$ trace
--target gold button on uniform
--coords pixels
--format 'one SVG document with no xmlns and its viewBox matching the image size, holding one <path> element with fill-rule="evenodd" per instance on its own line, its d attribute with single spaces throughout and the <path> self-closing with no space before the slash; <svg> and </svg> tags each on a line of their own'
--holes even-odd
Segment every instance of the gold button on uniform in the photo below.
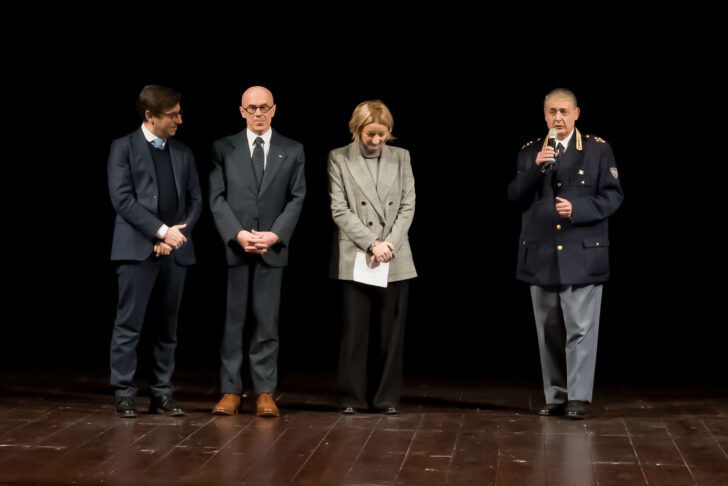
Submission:
<svg viewBox="0 0 728 486">
<path fill-rule="evenodd" d="M 556 227 L 557 230 L 561 230 L 562 226 L 559 224 L 557 224 Z"/>
<path fill-rule="evenodd" d="M 557 184 L 557 187 L 561 187 L 562 185 L 561 181 L 560 183 L 559 181 Z"/>
<path fill-rule="evenodd" d="M 558 251 L 562 251 L 563 250 L 563 246 L 562 245 L 558 245 L 557 248 Z"/>
</svg>

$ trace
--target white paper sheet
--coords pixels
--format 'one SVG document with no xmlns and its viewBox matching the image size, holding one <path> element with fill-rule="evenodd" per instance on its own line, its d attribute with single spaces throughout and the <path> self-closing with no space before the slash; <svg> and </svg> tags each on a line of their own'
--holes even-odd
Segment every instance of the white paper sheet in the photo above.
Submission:
<svg viewBox="0 0 728 486">
<path fill-rule="evenodd" d="M 387 288 L 387 284 L 389 263 L 379 263 L 379 265 L 374 268 L 369 268 L 366 262 L 366 255 L 361 252 L 357 252 L 354 266 L 353 277 L 354 281 L 370 285 Z"/>
</svg>

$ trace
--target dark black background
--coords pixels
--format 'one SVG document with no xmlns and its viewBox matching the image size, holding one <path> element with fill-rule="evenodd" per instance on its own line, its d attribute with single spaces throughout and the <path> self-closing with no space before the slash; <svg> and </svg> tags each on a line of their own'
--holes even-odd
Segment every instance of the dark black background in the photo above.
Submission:
<svg viewBox="0 0 728 486">
<path fill-rule="evenodd" d="M 713 64 L 698 55 L 676 57 L 679 40 L 646 38 L 642 43 L 592 43 L 563 38 L 549 57 L 542 38 L 524 42 L 516 31 L 501 39 L 479 39 L 477 31 L 441 37 L 437 31 L 422 31 L 393 45 L 388 39 L 342 31 L 318 41 L 276 30 L 263 43 L 244 34 L 218 39 L 188 22 L 149 38 L 140 33 L 119 40 L 99 26 L 84 37 L 50 38 L 36 59 L 20 58 L 6 98 L 18 139 L 7 141 L 5 238 L 10 262 L 2 353 L 3 367 L 74 365 L 102 371 L 106 365 L 115 304 L 115 274 L 108 259 L 114 218 L 105 183 L 109 142 L 139 127 L 133 104 L 145 83 L 167 84 L 183 93 L 184 124 L 176 137 L 194 150 L 206 196 L 210 142 L 244 128 L 238 110 L 242 90 L 257 83 L 272 89 L 277 105 L 274 129 L 305 144 L 308 193 L 293 241 L 285 282 L 280 335 L 281 372 L 334 370 L 338 359 L 339 287 L 327 278 L 332 224 L 328 207 L 325 169 L 328 150 L 348 143 L 347 120 L 358 102 L 376 97 L 386 102 L 395 116 L 395 143 L 411 151 L 417 194 L 416 214 L 410 236 L 419 277 L 413 281 L 406 344 L 406 371 L 410 374 L 539 379 L 538 352 L 527 287 L 513 280 L 520 216 L 504 197 L 521 144 L 546 133 L 542 110 L 543 95 L 557 85 L 576 92 L 582 112 L 578 128 L 606 139 L 614 149 L 626 201 L 610 222 L 613 278 L 605 288 L 597 368 L 598 380 L 701 380 L 725 382 L 725 345 L 723 237 L 724 213 L 722 134 L 714 123 L 722 94 Z M 222 245 L 206 204 L 194 236 L 199 264 L 189 271 L 178 348 L 179 370 L 216 370 L 225 301 L 225 268 Z M 255 46 L 276 53 L 257 62 Z"/>
</svg>

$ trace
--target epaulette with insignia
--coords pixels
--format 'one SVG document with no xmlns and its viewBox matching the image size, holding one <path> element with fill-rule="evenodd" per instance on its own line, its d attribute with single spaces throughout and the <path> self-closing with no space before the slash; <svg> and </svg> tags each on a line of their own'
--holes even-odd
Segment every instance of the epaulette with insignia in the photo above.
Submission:
<svg viewBox="0 0 728 486">
<path fill-rule="evenodd" d="M 522 150 L 528 147 L 541 140 L 541 138 L 539 138 L 528 142 L 521 147 L 521 151 Z"/>
<path fill-rule="evenodd" d="M 588 134 L 584 136 L 588 139 L 592 139 L 600 143 L 606 143 L 606 142 L 603 138 L 599 137 L 589 134 Z"/>
</svg>

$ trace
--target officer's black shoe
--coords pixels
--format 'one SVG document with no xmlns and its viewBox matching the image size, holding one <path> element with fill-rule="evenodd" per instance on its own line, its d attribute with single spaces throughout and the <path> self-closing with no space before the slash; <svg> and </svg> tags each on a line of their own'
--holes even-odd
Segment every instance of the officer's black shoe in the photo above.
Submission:
<svg viewBox="0 0 728 486">
<path fill-rule="evenodd" d="M 546 404 L 538 410 L 538 415 L 549 416 L 560 416 L 564 415 L 567 404 L 565 403 L 555 403 L 553 404 Z"/>
<path fill-rule="evenodd" d="M 155 413 L 167 416 L 184 416 L 185 412 L 176 404 L 171 395 L 163 395 L 152 397 L 151 399 L 149 413 Z"/>
<path fill-rule="evenodd" d="M 342 414 L 351 415 L 355 414 L 355 411 L 353 407 L 347 406 L 343 406 L 341 407 L 340 408 L 340 413 Z"/>
<path fill-rule="evenodd" d="M 116 397 L 115 402 L 115 412 L 122 418 L 137 418 L 137 412 L 135 404 L 133 397 Z"/>
<path fill-rule="evenodd" d="M 587 402 L 583 401 L 575 400 L 570 400 L 566 407 L 566 417 L 573 420 L 581 420 L 585 418 L 586 412 Z"/>
<path fill-rule="evenodd" d="M 383 410 L 383 414 L 388 415 L 396 415 L 399 413 L 397 408 L 395 407 L 387 407 L 387 408 Z"/>
</svg>

